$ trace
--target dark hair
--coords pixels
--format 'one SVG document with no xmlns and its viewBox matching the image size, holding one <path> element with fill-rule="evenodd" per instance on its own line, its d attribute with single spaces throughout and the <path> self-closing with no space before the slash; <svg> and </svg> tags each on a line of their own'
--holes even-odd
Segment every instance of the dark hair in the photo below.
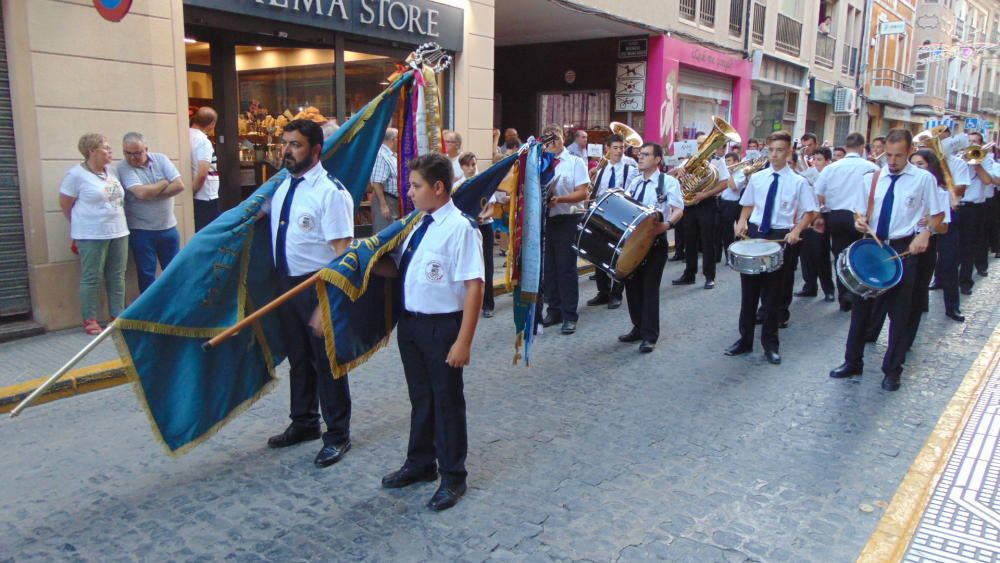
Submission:
<svg viewBox="0 0 1000 563">
<path fill-rule="evenodd" d="M 301 119 L 291 121 L 282 129 L 285 132 L 299 131 L 308 141 L 311 148 L 323 144 L 323 132 L 321 126 L 311 120 Z"/>
<path fill-rule="evenodd" d="M 621 135 L 613 134 L 607 138 L 604 145 L 609 146 L 616 142 L 624 143 L 624 139 Z"/>
<path fill-rule="evenodd" d="M 759 141 L 755 138 L 751 138 L 747 141 L 748 147 L 750 143 L 755 144 L 759 147 L 760 145 Z"/>
<path fill-rule="evenodd" d="M 766 141 L 768 145 L 772 142 L 777 141 L 783 141 L 791 145 L 792 141 L 792 137 L 791 134 L 785 131 L 777 131 L 767 136 Z"/>
<path fill-rule="evenodd" d="M 737 152 L 729 152 L 724 155 L 724 158 L 729 159 L 727 158 L 732 158 L 738 161 L 740 160 L 739 155 Z"/>
<path fill-rule="evenodd" d="M 439 181 L 443 183 L 446 193 L 450 194 L 452 190 L 453 178 L 453 169 L 450 159 L 439 153 L 428 153 L 411 160 L 408 164 L 410 170 L 419 173 L 422 178 L 432 186 Z"/>
<path fill-rule="evenodd" d="M 839 151 L 846 154 L 846 148 L 843 146 L 838 146 L 833 149 L 833 152 L 835 152 Z"/>
<path fill-rule="evenodd" d="M 921 149 L 912 154 L 910 158 L 917 155 L 921 156 L 928 164 L 927 171 L 935 176 L 937 184 L 940 186 L 945 184 L 944 177 L 940 161 L 934 152 L 929 149 Z"/>
<path fill-rule="evenodd" d="M 885 143 L 887 138 L 884 136 L 879 136 L 872 139 L 871 138 L 871 143 L 873 143 L 879 141 Z"/>
<path fill-rule="evenodd" d="M 472 160 L 476 159 L 476 155 L 472 152 L 465 152 L 460 155 L 458 159 L 460 165 L 466 166 L 471 164 Z"/>
<path fill-rule="evenodd" d="M 658 157 L 662 159 L 664 155 L 663 147 L 659 144 L 654 142 L 645 142 L 640 148 L 653 147 L 654 157 Z"/>
<path fill-rule="evenodd" d="M 844 143 L 845 147 L 854 148 L 860 148 L 866 146 L 865 136 L 857 132 L 853 132 L 848 134 L 846 138 Z"/>
<path fill-rule="evenodd" d="M 810 140 L 818 143 L 818 137 L 814 134 L 810 132 L 807 132 L 800 137 L 800 141 L 803 141 Z"/>
<path fill-rule="evenodd" d="M 818 147 L 814 152 L 814 154 L 819 154 L 823 155 L 826 161 L 828 162 L 832 161 L 832 150 L 828 147 Z"/>
<path fill-rule="evenodd" d="M 890 143 L 905 142 L 908 148 L 912 146 L 912 141 L 913 137 L 911 131 L 904 129 L 892 129 L 886 137 L 885 139 L 885 143 Z"/>
<path fill-rule="evenodd" d="M 984 141 L 984 137 L 982 133 L 978 131 L 972 131 L 966 134 L 969 136 L 976 135 L 979 139 L 979 143 L 975 143 L 982 145 Z"/>
</svg>

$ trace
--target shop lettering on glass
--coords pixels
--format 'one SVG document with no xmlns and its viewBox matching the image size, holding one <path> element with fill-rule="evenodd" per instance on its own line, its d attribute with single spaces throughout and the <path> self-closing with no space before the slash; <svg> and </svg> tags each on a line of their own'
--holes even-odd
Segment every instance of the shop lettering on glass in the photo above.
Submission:
<svg viewBox="0 0 1000 563">
<path fill-rule="evenodd" d="M 440 10 L 414 5 L 398 0 L 356 0 L 354 4 L 358 8 L 357 19 L 361 24 L 384 28 L 436 38 L 440 35 L 438 29 Z M 255 0 L 257 4 L 264 4 L 271 7 L 331 18 L 339 18 L 345 22 L 351 18 L 344 0 Z"/>
<path fill-rule="evenodd" d="M 718 69 L 728 71 L 735 65 L 735 61 L 729 57 L 718 55 L 707 49 L 697 48 L 691 52 L 692 58 L 697 61 L 706 65 L 711 65 Z"/>
</svg>

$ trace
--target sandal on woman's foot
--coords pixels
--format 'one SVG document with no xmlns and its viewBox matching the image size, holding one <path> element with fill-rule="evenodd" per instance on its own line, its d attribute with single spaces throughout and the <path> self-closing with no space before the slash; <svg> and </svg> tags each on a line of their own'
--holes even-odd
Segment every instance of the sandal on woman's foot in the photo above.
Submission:
<svg viewBox="0 0 1000 563">
<path fill-rule="evenodd" d="M 102 329 L 95 319 L 87 319 L 83 321 L 83 328 L 86 333 L 90 335 L 97 335 L 101 333 Z"/>
</svg>

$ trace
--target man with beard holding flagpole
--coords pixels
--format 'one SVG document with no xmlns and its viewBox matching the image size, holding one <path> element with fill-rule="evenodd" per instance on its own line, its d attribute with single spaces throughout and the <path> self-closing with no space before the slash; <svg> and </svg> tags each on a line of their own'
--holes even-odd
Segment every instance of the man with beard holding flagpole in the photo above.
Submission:
<svg viewBox="0 0 1000 563">
<path fill-rule="evenodd" d="M 326 266 L 347 248 L 353 237 L 353 199 L 347 189 L 327 172 L 319 160 L 324 143 L 321 127 L 310 120 L 295 120 L 285 125 L 282 140 L 284 151 L 283 166 L 291 173 L 277 189 L 270 206 L 270 225 L 274 260 L 281 292 L 290 290 Z M 278 448 L 323 438 L 323 445 L 314 462 L 317 467 L 326 467 L 339 461 L 350 448 L 349 431 L 351 404 L 347 375 L 334 379 L 321 330 L 317 295 L 315 291 L 302 291 L 279 308 L 278 314 L 290 369 L 290 424 L 284 432 L 268 439 L 268 447 Z M 320 411 L 327 428 L 321 435 Z"/>
</svg>

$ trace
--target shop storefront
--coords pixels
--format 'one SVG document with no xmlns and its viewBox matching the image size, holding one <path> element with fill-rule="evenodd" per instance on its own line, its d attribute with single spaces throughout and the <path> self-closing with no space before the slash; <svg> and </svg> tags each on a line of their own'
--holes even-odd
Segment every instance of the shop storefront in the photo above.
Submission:
<svg viewBox="0 0 1000 563">
<path fill-rule="evenodd" d="M 717 116 L 726 120 L 746 139 L 749 131 L 751 92 L 751 63 L 736 55 L 727 54 L 671 37 L 661 35 L 650 38 L 649 70 L 649 84 L 663 85 L 648 89 L 646 95 L 646 138 L 658 140 L 669 146 L 674 140 L 693 139 L 699 131 L 709 133 L 712 129 L 712 117 Z"/>
<path fill-rule="evenodd" d="M 753 59 L 753 80 L 752 109 L 750 137 L 761 139 L 776 131 L 783 130 L 792 133 L 794 138 L 799 138 L 806 130 L 805 126 L 807 106 L 808 81 L 808 68 L 792 62 L 768 55 L 761 51 L 755 51 Z"/>
</svg>

